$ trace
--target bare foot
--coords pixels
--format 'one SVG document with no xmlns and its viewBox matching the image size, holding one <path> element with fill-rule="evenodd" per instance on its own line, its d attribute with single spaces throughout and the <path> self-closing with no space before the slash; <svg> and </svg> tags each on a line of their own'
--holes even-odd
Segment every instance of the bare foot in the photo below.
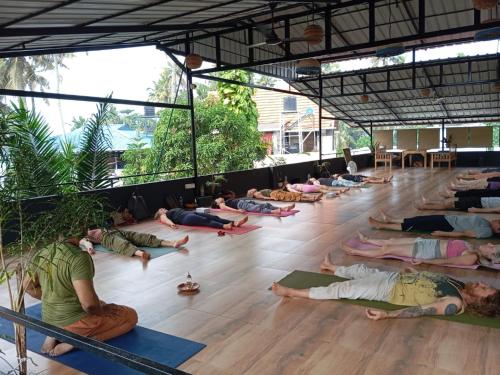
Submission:
<svg viewBox="0 0 500 375">
<path fill-rule="evenodd" d="M 42 346 L 40 351 L 45 354 L 50 352 L 53 348 L 54 349 L 58 342 L 55 338 L 47 336 Z"/>
<path fill-rule="evenodd" d="M 332 263 L 330 258 L 330 254 L 329 253 L 325 255 L 325 256 L 322 263 L 320 265 L 320 270 L 323 271 L 330 271 L 335 272 L 335 271 L 337 267 Z"/>
<path fill-rule="evenodd" d="M 49 356 L 54 357 L 64 354 L 72 350 L 73 350 L 74 346 L 66 343 L 59 343 L 51 350 L 47 353 Z"/>
<path fill-rule="evenodd" d="M 276 282 L 273 282 L 272 286 L 272 290 L 275 295 L 280 296 L 290 296 L 292 295 L 291 290 L 290 288 L 285 287 L 281 285 Z"/>
<path fill-rule="evenodd" d="M 382 221 L 385 222 L 390 222 L 389 217 L 383 210 L 379 210 L 379 213 L 382 218 Z"/>
<path fill-rule="evenodd" d="M 235 222 L 234 223 L 235 226 L 238 227 L 242 226 L 244 224 L 248 221 L 248 216 L 245 216 L 245 217 L 240 220 L 239 220 Z"/>
<path fill-rule="evenodd" d="M 278 209 L 271 210 L 271 214 L 280 215 L 282 210 L 280 209 L 282 208 L 276 208 Z"/>
<path fill-rule="evenodd" d="M 385 182 L 391 182 L 393 178 L 393 175 L 388 176 L 385 180 L 387 181 Z"/>
<path fill-rule="evenodd" d="M 358 239 L 359 237 L 360 242 L 365 243 L 369 243 L 369 238 L 359 231 L 357 231 Z"/>
<path fill-rule="evenodd" d="M 223 225 L 223 229 L 227 230 L 231 230 L 233 228 L 233 224 L 232 223 L 228 223 Z"/>
<path fill-rule="evenodd" d="M 295 208 L 295 204 L 292 204 L 283 208 L 285 211 L 289 211 Z"/>
<path fill-rule="evenodd" d="M 143 250 L 142 251 L 141 257 L 143 261 L 149 261 L 151 258 L 151 254 Z"/>
<path fill-rule="evenodd" d="M 343 249 L 346 254 L 353 255 L 358 255 L 357 251 L 358 250 L 351 247 L 345 243 L 342 243 L 341 248 Z"/>
<path fill-rule="evenodd" d="M 370 216 L 368 220 L 370 225 L 377 229 L 382 229 L 382 226 L 380 221 Z"/>
<path fill-rule="evenodd" d="M 185 237 L 179 240 L 174 242 L 174 248 L 178 248 L 182 246 L 188 242 L 189 241 L 189 237 L 187 234 Z"/>
</svg>

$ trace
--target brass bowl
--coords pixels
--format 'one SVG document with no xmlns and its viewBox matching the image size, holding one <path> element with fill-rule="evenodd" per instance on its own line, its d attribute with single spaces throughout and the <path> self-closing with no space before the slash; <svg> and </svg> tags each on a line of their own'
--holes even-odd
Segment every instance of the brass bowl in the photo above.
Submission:
<svg viewBox="0 0 500 375">
<path fill-rule="evenodd" d="M 186 282 L 182 283 L 177 286 L 178 292 L 180 294 L 182 294 L 189 295 L 198 293 L 200 290 L 200 284 L 196 282 L 194 282 L 190 285 L 189 286 Z"/>
</svg>

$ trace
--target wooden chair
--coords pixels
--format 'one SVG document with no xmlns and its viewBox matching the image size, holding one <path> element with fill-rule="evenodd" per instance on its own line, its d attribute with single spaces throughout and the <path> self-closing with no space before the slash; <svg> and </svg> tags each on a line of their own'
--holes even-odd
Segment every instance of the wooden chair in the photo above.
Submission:
<svg viewBox="0 0 500 375">
<path fill-rule="evenodd" d="M 434 167 L 434 163 L 438 163 L 439 166 L 442 162 L 448 163 L 448 169 L 451 169 L 451 165 L 453 161 L 455 162 L 455 166 L 456 166 L 457 156 L 457 146 L 455 143 L 454 145 L 450 145 L 450 147 L 448 151 L 440 152 L 435 152 L 431 153 L 431 169 L 435 168 Z"/>
<path fill-rule="evenodd" d="M 377 168 L 377 164 L 384 162 L 384 169 L 386 169 L 388 163 L 390 171 L 392 168 L 392 154 L 387 152 L 385 149 L 375 150 L 374 161 L 374 167 L 375 171 Z"/>
</svg>

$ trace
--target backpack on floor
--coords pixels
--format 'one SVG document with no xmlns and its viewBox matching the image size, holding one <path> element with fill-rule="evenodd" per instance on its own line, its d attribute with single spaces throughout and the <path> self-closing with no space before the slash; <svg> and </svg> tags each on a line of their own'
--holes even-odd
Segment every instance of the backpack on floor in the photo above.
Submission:
<svg viewBox="0 0 500 375">
<path fill-rule="evenodd" d="M 131 197 L 128 202 L 128 208 L 136 220 L 142 220 L 150 217 L 151 216 L 149 210 L 143 197 L 139 196 L 134 193 L 133 193 Z"/>
</svg>

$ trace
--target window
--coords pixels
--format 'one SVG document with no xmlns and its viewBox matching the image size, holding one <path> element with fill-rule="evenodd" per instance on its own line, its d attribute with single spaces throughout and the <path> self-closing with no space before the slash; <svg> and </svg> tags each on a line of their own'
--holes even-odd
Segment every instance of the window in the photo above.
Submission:
<svg viewBox="0 0 500 375">
<path fill-rule="evenodd" d="M 290 97 L 284 97 L 283 100 L 283 111 L 286 112 L 296 112 L 297 110 L 297 102 L 296 97 L 292 96 L 288 96 Z"/>
</svg>

